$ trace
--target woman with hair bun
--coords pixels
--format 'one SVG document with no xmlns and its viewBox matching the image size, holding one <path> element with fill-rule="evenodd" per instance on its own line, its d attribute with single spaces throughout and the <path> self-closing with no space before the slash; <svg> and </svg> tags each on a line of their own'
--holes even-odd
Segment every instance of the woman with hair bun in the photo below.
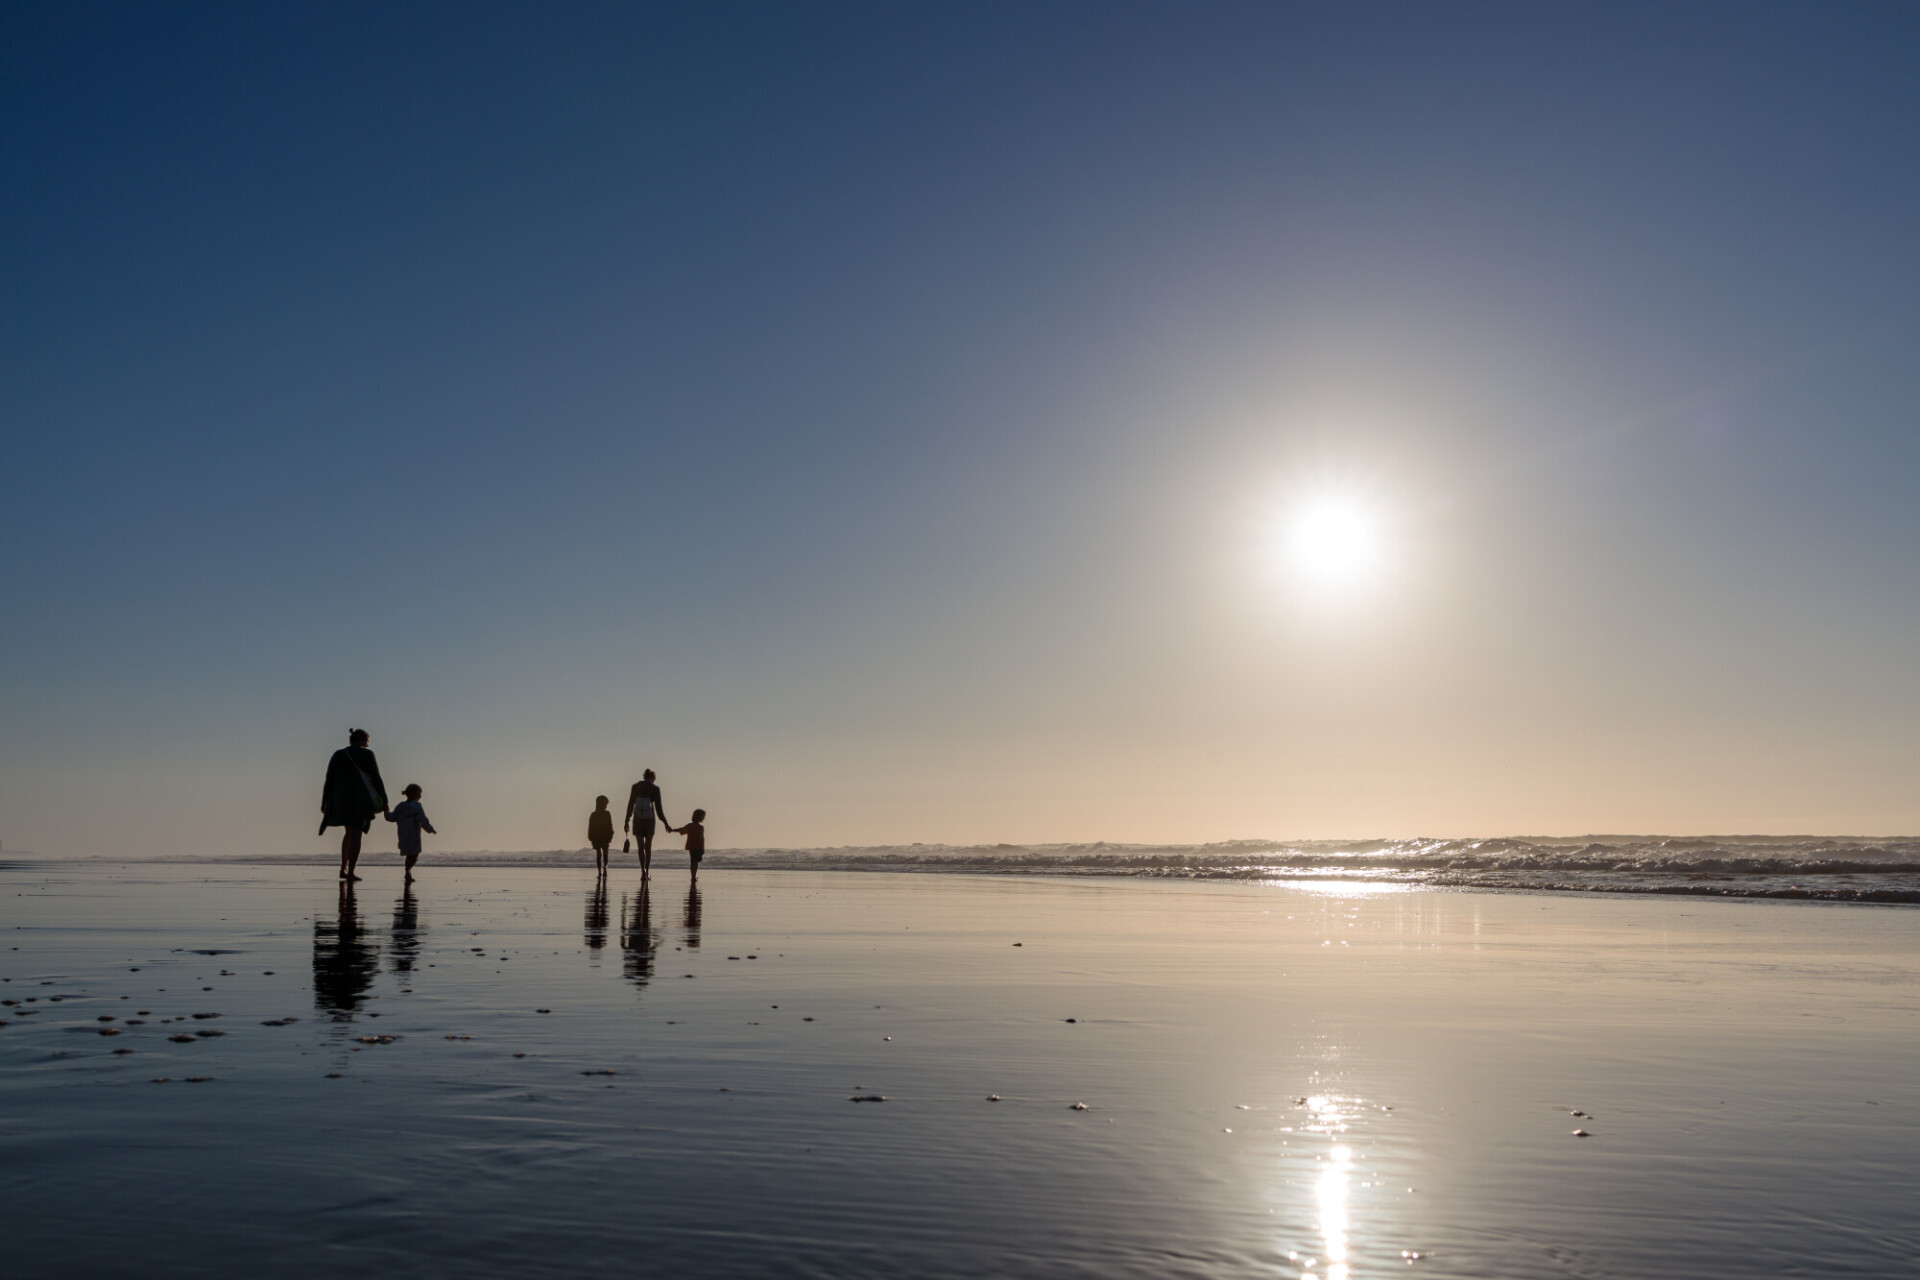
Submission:
<svg viewBox="0 0 1920 1280">
<path fill-rule="evenodd" d="M 343 826 L 340 878 L 351 881 L 360 879 L 355 872 L 363 838 L 375 815 L 386 815 L 389 805 L 375 756 L 368 746 L 369 733 L 362 729 L 350 729 L 350 745 L 335 752 L 330 759 L 323 791 L 321 834 L 330 826 Z"/>
</svg>

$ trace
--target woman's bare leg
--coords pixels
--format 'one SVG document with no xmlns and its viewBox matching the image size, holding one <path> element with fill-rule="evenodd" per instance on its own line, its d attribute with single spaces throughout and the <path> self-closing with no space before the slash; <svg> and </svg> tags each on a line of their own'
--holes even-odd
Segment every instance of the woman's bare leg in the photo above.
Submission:
<svg viewBox="0 0 1920 1280">
<path fill-rule="evenodd" d="M 356 879 L 357 860 L 360 855 L 363 831 L 348 825 L 343 835 L 342 846 L 342 875 L 348 879 Z"/>
</svg>

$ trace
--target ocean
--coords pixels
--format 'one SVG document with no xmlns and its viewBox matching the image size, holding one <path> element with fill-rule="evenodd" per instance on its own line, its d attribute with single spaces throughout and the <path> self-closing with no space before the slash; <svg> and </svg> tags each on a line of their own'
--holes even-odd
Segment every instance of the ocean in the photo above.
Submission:
<svg viewBox="0 0 1920 1280">
<path fill-rule="evenodd" d="M 1592 835 L 1588 836 L 1316 841 L 1242 840 L 1209 844 L 1165 845 L 1110 843 L 957 846 L 938 844 L 713 850 L 705 865 L 733 869 L 891 872 L 1289 882 L 1329 880 L 1436 887 L 1773 898 L 1896 904 L 1920 904 L 1920 838 Z M 591 863 L 590 850 L 428 852 L 429 862 L 452 866 L 571 866 Z M 323 865 L 335 859 L 325 851 L 294 855 L 270 854 L 199 862 Z M 682 866 L 680 850 L 656 850 L 662 866 Z M 395 854 L 368 853 L 370 866 L 392 861 Z"/>
</svg>

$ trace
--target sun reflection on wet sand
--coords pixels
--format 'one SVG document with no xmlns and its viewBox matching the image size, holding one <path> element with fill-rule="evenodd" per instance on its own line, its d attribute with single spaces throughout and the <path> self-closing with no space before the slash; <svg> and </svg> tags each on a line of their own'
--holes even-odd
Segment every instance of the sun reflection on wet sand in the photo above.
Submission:
<svg viewBox="0 0 1920 1280">
<path fill-rule="evenodd" d="M 1336 1141 L 1332 1146 L 1315 1187 L 1319 1231 L 1322 1238 L 1321 1257 L 1305 1259 L 1301 1280 L 1350 1280 L 1349 1247 L 1348 1183 L 1353 1161 L 1352 1149 Z M 1328 1095 L 1316 1095 L 1304 1099 L 1312 1118 L 1304 1131 L 1332 1136 L 1346 1132 L 1349 1126 L 1339 1098 Z"/>
<path fill-rule="evenodd" d="M 1348 1244 L 1347 1181 L 1352 1159 L 1351 1149 L 1336 1145 L 1316 1187 L 1320 1229 L 1326 1261 L 1325 1280 L 1349 1280 Z"/>
</svg>

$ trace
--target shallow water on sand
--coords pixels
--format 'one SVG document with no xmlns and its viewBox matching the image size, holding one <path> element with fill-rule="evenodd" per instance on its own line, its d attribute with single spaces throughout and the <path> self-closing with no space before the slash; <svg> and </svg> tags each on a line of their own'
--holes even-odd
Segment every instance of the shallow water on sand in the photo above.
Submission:
<svg viewBox="0 0 1920 1280">
<path fill-rule="evenodd" d="M 612 1267 L 625 1274 L 1239 1276 L 1909 1276 L 1920 1256 L 1919 912 L 1855 906 L 1562 897 L 1373 888 L 716 870 L 691 894 L 683 871 L 661 874 L 643 902 L 631 868 L 608 880 L 533 868 L 430 870 L 406 896 L 384 868 L 346 898 L 317 870 L 37 864 L 1 873 L 0 1172 L 13 1274 L 320 1276 L 381 1264 L 419 1275 L 559 1276 Z"/>
</svg>

